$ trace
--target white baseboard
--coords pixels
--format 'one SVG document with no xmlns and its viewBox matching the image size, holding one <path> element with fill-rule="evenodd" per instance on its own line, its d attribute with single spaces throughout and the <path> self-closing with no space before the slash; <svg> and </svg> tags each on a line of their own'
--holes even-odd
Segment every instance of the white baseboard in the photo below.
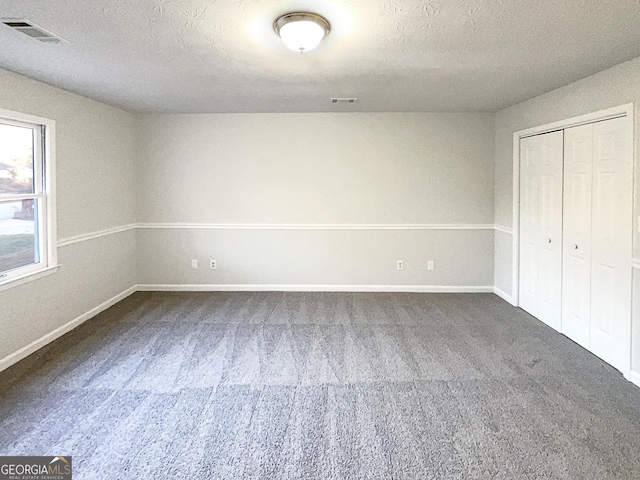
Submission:
<svg viewBox="0 0 640 480">
<path fill-rule="evenodd" d="M 136 286 L 133 286 L 74 319 L 13 353 L 0 360 L 0 372 L 6 369 L 70 331 L 110 307 L 132 294 L 136 291 Z"/>
<path fill-rule="evenodd" d="M 513 297 L 500 289 L 496 287 L 493 287 L 493 292 L 504 300 L 511 304 L 512 305 L 514 305 Z"/>
<path fill-rule="evenodd" d="M 640 387 L 640 373 L 632 371 L 630 371 L 627 380 L 639 387 Z"/>
<path fill-rule="evenodd" d="M 210 291 L 214 292 L 243 291 L 275 291 L 298 292 L 397 292 L 420 293 L 494 293 L 494 287 L 490 286 L 434 286 L 412 285 L 313 285 L 297 284 L 293 285 L 281 284 L 141 284 L 137 286 L 138 291 Z"/>
</svg>

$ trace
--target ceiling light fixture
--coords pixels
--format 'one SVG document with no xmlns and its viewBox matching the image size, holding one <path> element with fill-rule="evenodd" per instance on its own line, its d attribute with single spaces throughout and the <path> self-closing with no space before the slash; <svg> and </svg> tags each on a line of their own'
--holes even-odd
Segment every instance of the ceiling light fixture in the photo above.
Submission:
<svg viewBox="0 0 640 480">
<path fill-rule="evenodd" d="M 286 14 L 278 18 L 274 23 L 274 28 L 285 44 L 288 48 L 294 51 L 304 53 L 312 50 L 318 46 L 324 37 L 328 35 L 330 31 L 330 24 L 326 19 L 319 15 L 312 13 L 300 12 Z"/>
</svg>

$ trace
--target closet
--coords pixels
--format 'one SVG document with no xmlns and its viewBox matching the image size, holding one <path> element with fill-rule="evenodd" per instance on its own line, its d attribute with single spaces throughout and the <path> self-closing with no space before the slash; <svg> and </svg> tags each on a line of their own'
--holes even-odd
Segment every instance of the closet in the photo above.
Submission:
<svg viewBox="0 0 640 480">
<path fill-rule="evenodd" d="M 586 124 L 520 139 L 520 307 L 622 371 L 629 369 L 631 334 L 632 181 L 633 175 L 631 141 L 627 120 L 623 117 Z"/>
</svg>

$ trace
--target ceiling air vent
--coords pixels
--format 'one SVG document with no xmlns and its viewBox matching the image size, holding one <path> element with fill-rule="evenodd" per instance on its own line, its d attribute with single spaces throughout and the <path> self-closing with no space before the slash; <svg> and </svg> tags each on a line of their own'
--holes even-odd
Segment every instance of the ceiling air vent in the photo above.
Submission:
<svg viewBox="0 0 640 480">
<path fill-rule="evenodd" d="M 1 19 L 1 23 L 11 28 L 39 41 L 47 43 L 59 43 L 64 41 L 62 38 L 52 33 L 33 23 L 23 19 Z"/>
<path fill-rule="evenodd" d="M 331 103 L 334 104 L 352 104 L 356 102 L 358 98 L 331 98 Z"/>
</svg>

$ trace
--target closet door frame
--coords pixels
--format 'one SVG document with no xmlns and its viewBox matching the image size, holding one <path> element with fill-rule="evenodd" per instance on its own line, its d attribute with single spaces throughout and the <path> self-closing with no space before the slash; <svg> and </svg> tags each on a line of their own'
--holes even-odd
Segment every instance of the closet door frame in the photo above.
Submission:
<svg viewBox="0 0 640 480">
<path fill-rule="evenodd" d="M 618 118 L 625 118 L 629 142 L 629 150 L 634 158 L 635 157 L 634 142 L 634 104 L 630 103 L 578 116 L 563 120 L 518 131 L 513 134 L 513 181 L 512 186 L 513 192 L 512 217 L 512 282 L 511 303 L 515 306 L 519 306 L 520 274 L 519 270 L 520 264 L 520 142 L 523 138 L 591 123 Z M 631 358 L 629 358 L 629 364 L 622 373 L 628 379 L 631 372 Z M 629 252 L 630 269 L 635 266 L 632 256 L 632 252 Z M 634 182 L 633 198 L 628 200 L 632 202 L 636 195 Z M 632 217 L 629 224 L 636 225 Z M 635 170 L 635 158 L 632 159 L 632 163 Z M 629 321 L 631 326 L 631 317 Z"/>
</svg>

